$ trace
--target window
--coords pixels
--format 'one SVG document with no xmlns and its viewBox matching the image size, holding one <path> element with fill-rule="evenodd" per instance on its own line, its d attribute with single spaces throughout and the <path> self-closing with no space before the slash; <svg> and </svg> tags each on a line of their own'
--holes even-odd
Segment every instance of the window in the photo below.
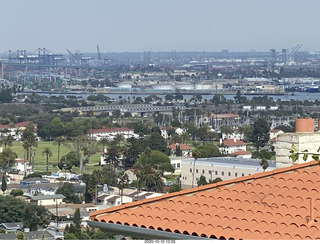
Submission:
<svg viewBox="0 0 320 244">
<path fill-rule="evenodd" d="M 208 172 L 211 176 L 212 172 L 210 169 Z"/>
<path fill-rule="evenodd" d="M 215 171 L 215 175 L 218 175 L 218 171 Z"/>
<path fill-rule="evenodd" d="M 202 170 L 202 174 L 205 174 L 205 170 Z"/>
<path fill-rule="evenodd" d="M 190 168 L 190 173 L 192 173 L 192 168 Z"/>
<path fill-rule="evenodd" d="M 231 176 L 231 172 L 228 172 L 228 176 Z"/>
<path fill-rule="evenodd" d="M 180 163 L 177 163 L 177 168 L 180 168 Z"/>
<path fill-rule="evenodd" d="M 236 177 L 238 177 L 238 173 L 236 171 L 235 176 Z"/>
<path fill-rule="evenodd" d="M 224 171 L 223 172 L 222 170 L 221 175 L 224 176 Z"/>
<path fill-rule="evenodd" d="M 198 169 L 196 169 L 196 173 L 198 173 Z"/>
<path fill-rule="evenodd" d="M 244 176 L 244 173 L 242 173 L 242 176 Z"/>
</svg>

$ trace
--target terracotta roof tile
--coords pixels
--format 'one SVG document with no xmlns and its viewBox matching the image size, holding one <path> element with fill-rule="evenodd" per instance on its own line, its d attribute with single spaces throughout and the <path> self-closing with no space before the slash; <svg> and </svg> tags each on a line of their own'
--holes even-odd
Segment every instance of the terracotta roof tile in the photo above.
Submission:
<svg viewBox="0 0 320 244">
<path fill-rule="evenodd" d="M 320 239 L 320 197 L 319 192 L 320 182 L 319 178 L 320 168 L 316 162 L 311 162 L 278 169 L 253 175 L 216 183 L 144 200 L 90 213 L 91 220 L 95 220 L 129 225 L 158 230 L 202 236 L 219 239 Z"/>
<path fill-rule="evenodd" d="M 193 148 L 185 144 L 180 143 L 179 145 L 181 150 L 190 150 Z M 175 150 L 177 146 L 175 143 L 173 144 L 171 144 L 167 147 L 173 150 Z"/>
<path fill-rule="evenodd" d="M 240 140 L 228 139 L 227 139 L 223 141 L 223 144 L 226 146 L 231 146 L 242 145 L 246 145 L 246 143 Z"/>
</svg>

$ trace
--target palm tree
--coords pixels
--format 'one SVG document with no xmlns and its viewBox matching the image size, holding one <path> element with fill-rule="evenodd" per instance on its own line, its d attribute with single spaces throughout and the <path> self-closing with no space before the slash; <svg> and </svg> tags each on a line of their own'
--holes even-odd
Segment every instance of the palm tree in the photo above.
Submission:
<svg viewBox="0 0 320 244">
<path fill-rule="evenodd" d="M 92 174 L 93 180 L 94 180 L 95 188 L 95 202 L 97 205 L 98 189 L 98 184 L 101 182 L 102 178 L 102 171 L 100 170 L 94 170 Z"/>
<path fill-rule="evenodd" d="M 9 149 L 11 147 L 13 142 L 13 138 L 12 135 L 6 135 L 8 136 L 4 136 L 2 139 L 2 143 L 4 144 L 4 148 L 6 149 L 8 145 Z"/>
<path fill-rule="evenodd" d="M 48 163 L 49 157 L 53 156 L 52 155 L 51 149 L 48 147 L 47 147 L 43 150 L 42 154 L 45 155 L 46 155 L 46 172 L 48 172 Z"/>
<path fill-rule="evenodd" d="M 163 181 L 160 176 L 156 171 L 155 169 L 151 168 L 146 168 L 142 170 L 138 172 L 137 171 L 138 184 L 138 188 L 141 188 L 141 186 L 145 186 L 147 191 L 161 192 L 163 189 Z"/>
<path fill-rule="evenodd" d="M 121 205 L 123 202 L 123 189 L 127 186 L 129 182 L 129 178 L 126 172 L 125 172 L 121 174 L 118 181 L 119 181 L 118 184 L 118 186 L 120 190 L 121 200 Z"/>
<path fill-rule="evenodd" d="M 30 123 L 24 131 L 22 135 L 23 144 L 23 148 L 27 151 L 27 159 L 29 160 L 31 157 L 31 150 L 30 150 L 33 146 L 36 147 L 37 147 L 36 134 L 35 136 L 34 129 L 34 125 Z"/>
<path fill-rule="evenodd" d="M 263 158 L 260 163 L 260 164 L 262 167 L 264 171 L 269 167 L 269 163 L 267 159 Z"/>
<path fill-rule="evenodd" d="M 194 158 L 194 162 L 192 174 L 192 189 L 194 186 L 194 180 L 195 168 L 196 160 L 200 157 L 200 153 L 197 149 L 193 149 L 192 152 L 192 157 Z"/>
<path fill-rule="evenodd" d="M 60 148 L 62 144 L 66 141 L 64 136 L 58 136 L 60 137 L 56 137 L 53 142 L 53 145 L 57 145 L 58 147 L 58 162 L 59 164 L 60 156 Z"/>
<path fill-rule="evenodd" d="M 100 146 L 101 144 L 102 146 L 102 150 L 104 153 L 104 151 L 107 145 L 108 146 L 110 144 L 109 140 L 105 137 L 103 138 L 99 141 Z"/>
<path fill-rule="evenodd" d="M 190 136 L 188 132 L 183 132 L 181 135 L 182 142 L 185 143 L 187 143 L 185 142 L 190 140 Z"/>
</svg>

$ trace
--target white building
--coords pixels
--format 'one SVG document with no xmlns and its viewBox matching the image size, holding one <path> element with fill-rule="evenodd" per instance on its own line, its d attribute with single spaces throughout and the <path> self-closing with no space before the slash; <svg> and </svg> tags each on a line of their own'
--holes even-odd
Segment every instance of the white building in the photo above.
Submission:
<svg viewBox="0 0 320 244">
<path fill-rule="evenodd" d="M 246 143 L 240 140 L 234 139 L 227 139 L 222 142 L 222 147 L 220 147 L 220 150 L 222 153 L 229 154 L 239 151 L 246 151 Z"/>
<path fill-rule="evenodd" d="M 66 197 L 61 194 L 57 194 L 55 195 L 44 195 L 32 196 L 28 197 L 30 198 L 29 202 L 36 205 L 40 205 L 44 206 L 49 205 L 58 205 L 63 203 L 63 199 Z"/>
<path fill-rule="evenodd" d="M 280 134 L 285 133 L 281 130 L 276 129 L 272 129 L 270 130 L 269 131 L 269 138 L 271 139 L 275 138 Z"/>
<path fill-rule="evenodd" d="M 33 173 L 32 168 L 32 166 L 29 161 L 24 159 L 18 158 L 17 159 L 16 157 L 14 166 L 10 168 L 12 171 L 16 171 L 19 174 L 25 175 L 29 175 L 29 174 Z"/>
<path fill-rule="evenodd" d="M 181 160 L 181 185 L 183 189 L 192 187 L 192 181 L 194 187 L 197 186 L 197 182 L 200 178 L 201 175 L 205 176 L 207 181 L 217 179 L 215 178 L 220 178 L 223 180 L 228 180 L 233 179 L 239 177 L 251 175 L 256 173 L 263 172 L 262 166 L 260 164 L 261 159 L 249 159 L 230 157 L 217 157 L 213 158 L 200 158 L 195 161 L 194 159 L 185 159 Z M 269 161 L 269 166 L 265 171 L 275 170 L 275 161 Z"/>
<path fill-rule="evenodd" d="M 237 129 L 231 134 L 228 134 L 222 133 L 222 138 L 223 140 L 230 139 L 242 140 L 244 139 L 244 135 L 243 133 L 239 133 Z"/>
<path fill-rule="evenodd" d="M 295 124 L 295 132 L 291 133 L 282 133 L 277 136 L 277 141 L 275 147 L 277 167 L 286 167 L 298 163 L 302 163 L 312 161 L 312 154 L 319 154 L 320 142 L 320 131 L 314 131 L 314 119 L 308 118 L 303 118 L 301 119 L 296 119 Z M 292 145 L 296 147 L 298 151 L 297 152 L 301 153 L 306 150 L 310 153 L 306 160 L 303 160 L 303 154 L 300 154 L 298 160 L 294 163 L 291 158 L 289 158 Z M 320 124 L 320 118 L 317 123 Z"/>
<path fill-rule="evenodd" d="M 91 129 L 87 132 L 90 137 L 93 138 L 98 141 L 102 139 L 102 138 L 106 138 L 111 141 L 112 140 L 118 135 L 121 135 L 126 139 L 133 137 L 138 138 L 138 135 L 134 133 L 134 130 L 126 127 L 121 127 L 123 128 L 113 128 L 95 129 Z"/>
</svg>

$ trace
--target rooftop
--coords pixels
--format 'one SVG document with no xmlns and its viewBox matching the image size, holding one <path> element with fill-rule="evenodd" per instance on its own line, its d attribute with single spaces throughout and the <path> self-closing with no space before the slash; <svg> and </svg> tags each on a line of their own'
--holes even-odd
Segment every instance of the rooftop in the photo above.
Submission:
<svg viewBox="0 0 320 244">
<path fill-rule="evenodd" d="M 156 231 L 164 236 L 169 233 L 192 237 L 196 236 L 216 239 L 279 240 L 283 239 L 294 240 L 320 239 L 320 168 L 317 162 L 311 162 L 278 169 L 220 182 L 144 200 L 126 204 L 90 213 L 90 219 L 95 223 L 101 222 L 101 228 L 113 228 L 134 227 L 142 231 Z"/>
<path fill-rule="evenodd" d="M 223 144 L 226 146 L 233 146 L 242 145 L 246 145 L 246 143 L 240 140 L 232 139 L 227 139 L 223 141 Z"/>
<path fill-rule="evenodd" d="M 181 150 L 190 150 L 193 148 L 185 144 L 179 143 L 181 144 L 178 144 Z M 177 146 L 177 144 L 173 143 L 175 144 L 171 144 L 167 147 L 173 150 L 175 150 Z"/>
<path fill-rule="evenodd" d="M 226 157 L 214 157 L 212 158 L 201 158 L 197 159 L 196 164 L 199 165 L 215 166 L 224 167 L 228 167 L 232 168 L 235 167 L 239 168 L 256 169 L 257 167 L 261 168 L 260 161 L 262 160 L 258 159 L 246 158 Z M 181 161 L 181 163 L 186 164 L 193 164 L 195 159 L 191 158 L 186 158 Z M 269 162 L 269 166 L 267 170 L 274 169 L 276 168 L 276 162 L 270 160 Z"/>
</svg>

